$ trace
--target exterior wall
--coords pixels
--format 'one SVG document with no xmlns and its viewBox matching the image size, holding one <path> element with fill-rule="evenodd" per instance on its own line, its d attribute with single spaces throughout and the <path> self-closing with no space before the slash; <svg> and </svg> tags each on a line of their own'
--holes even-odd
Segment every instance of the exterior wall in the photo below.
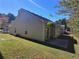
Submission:
<svg viewBox="0 0 79 59">
<path fill-rule="evenodd" d="M 0 21 L 0 30 L 2 27 L 2 23 L 3 23 L 1 19 Z"/>
<path fill-rule="evenodd" d="M 45 39 L 45 24 L 47 23 L 44 23 L 45 21 L 37 16 L 34 15 L 26 11 L 23 10 L 19 11 L 19 13 L 14 22 L 14 24 L 12 24 L 12 26 L 10 30 L 10 33 L 14 33 L 16 29 L 16 34 L 19 34 L 21 36 L 34 39 L 44 41 Z M 25 33 L 26 32 L 28 33 Z"/>
<path fill-rule="evenodd" d="M 49 35 L 48 33 L 50 39 L 53 39 L 55 36 L 55 25 L 51 25 L 53 26 L 50 26 L 48 30 L 49 31 Z"/>
<path fill-rule="evenodd" d="M 61 33 L 61 28 L 59 24 L 56 24 L 55 27 L 55 38 L 59 37 Z"/>
<path fill-rule="evenodd" d="M 9 25 L 9 33 L 15 35 L 16 35 L 15 30 L 15 21 L 12 21 Z"/>
<path fill-rule="evenodd" d="M 61 30 L 61 28 L 59 24 L 53 23 L 53 25 L 48 28 L 48 37 L 47 35 L 48 39 L 54 39 L 60 36 Z"/>
</svg>

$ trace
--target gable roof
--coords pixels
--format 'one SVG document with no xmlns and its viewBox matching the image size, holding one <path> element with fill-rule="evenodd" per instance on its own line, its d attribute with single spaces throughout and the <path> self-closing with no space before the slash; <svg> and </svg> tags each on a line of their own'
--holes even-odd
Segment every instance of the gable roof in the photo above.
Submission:
<svg viewBox="0 0 79 59">
<path fill-rule="evenodd" d="M 43 19 L 44 20 L 51 22 L 52 22 L 52 21 L 44 17 L 38 15 L 34 13 L 29 11 L 22 8 L 18 11 L 22 11 L 22 10 L 26 12 L 26 11 L 38 17 Z"/>
</svg>

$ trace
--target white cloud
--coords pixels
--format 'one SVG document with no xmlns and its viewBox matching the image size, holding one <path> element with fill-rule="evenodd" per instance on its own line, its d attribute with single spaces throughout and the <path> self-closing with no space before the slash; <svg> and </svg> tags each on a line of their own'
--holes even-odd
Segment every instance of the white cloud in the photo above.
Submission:
<svg viewBox="0 0 79 59">
<path fill-rule="evenodd" d="M 44 10 L 47 10 L 45 8 L 36 3 L 32 0 L 28 0 L 29 2 L 40 8 Z"/>
</svg>

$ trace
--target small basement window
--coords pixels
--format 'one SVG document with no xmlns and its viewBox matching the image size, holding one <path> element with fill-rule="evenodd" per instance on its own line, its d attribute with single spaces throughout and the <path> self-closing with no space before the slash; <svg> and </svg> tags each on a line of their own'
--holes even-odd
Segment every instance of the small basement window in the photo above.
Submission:
<svg viewBox="0 0 79 59">
<path fill-rule="evenodd" d="M 14 31 L 16 34 L 16 27 Z"/>
<path fill-rule="evenodd" d="M 25 31 L 25 34 L 27 34 L 27 31 Z"/>
</svg>

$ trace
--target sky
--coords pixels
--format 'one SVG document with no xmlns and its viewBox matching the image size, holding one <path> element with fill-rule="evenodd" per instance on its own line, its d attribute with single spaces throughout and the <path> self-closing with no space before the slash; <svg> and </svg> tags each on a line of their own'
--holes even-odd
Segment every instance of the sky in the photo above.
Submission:
<svg viewBox="0 0 79 59">
<path fill-rule="evenodd" d="M 31 12 L 46 18 L 52 20 L 52 21 L 56 21 L 56 20 L 64 18 L 68 18 L 68 16 L 58 15 L 57 13 L 60 8 L 54 8 L 59 5 L 59 1 L 61 0 L 0 0 L 0 13 L 5 13 L 6 14 L 11 13 L 17 16 L 18 14 L 18 10 L 22 8 L 27 10 Z M 51 16 L 48 15 L 52 14 L 51 15 Z"/>
</svg>

